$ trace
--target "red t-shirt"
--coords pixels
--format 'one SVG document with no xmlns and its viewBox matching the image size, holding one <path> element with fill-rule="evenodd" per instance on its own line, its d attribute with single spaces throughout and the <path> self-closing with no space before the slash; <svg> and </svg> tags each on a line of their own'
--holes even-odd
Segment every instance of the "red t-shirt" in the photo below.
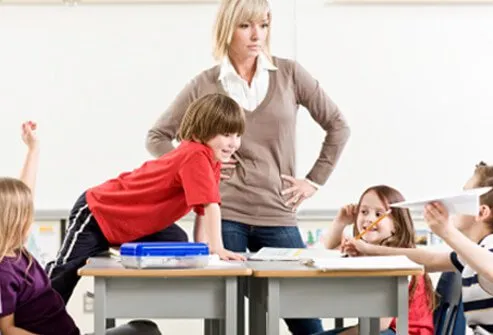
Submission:
<svg viewBox="0 0 493 335">
<path fill-rule="evenodd" d="M 183 141 L 177 148 L 157 159 L 145 162 L 142 166 L 130 172 L 123 173 L 116 178 L 88 190 L 86 196 L 88 206 L 110 244 L 119 244 L 131 241 L 156 232 L 169 226 L 184 216 L 192 209 L 199 215 L 203 215 L 203 204 L 220 203 L 219 183 L 221 162 L 215 160 L 212 148 L 196 142 Z"/>
<path fill-rule="evenodd" d="M 430 308 L 429 299 L 426 292 L 425 282 L 423 276 L 418 276 L 418 282 L 413 297 L 409 300 L 408 325 L 408 335 L 434 335 L 433 310 Z M 395 331 L 396 331 L 396 320 L 394 317 L 389 327 Z"/>
</svg>

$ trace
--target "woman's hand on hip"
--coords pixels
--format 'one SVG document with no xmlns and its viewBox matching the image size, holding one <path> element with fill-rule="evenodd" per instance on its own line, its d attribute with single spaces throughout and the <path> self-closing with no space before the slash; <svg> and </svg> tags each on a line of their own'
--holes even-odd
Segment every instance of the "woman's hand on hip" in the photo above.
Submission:
<svg viewBox="0 0 493 335">
<path fill-rule="evenodd" d="M 221 168 L 221 172 L 220 176 L 221 180 L 230 178 L 232 173 L 236 166 L 237 160 L 231 158 L 229 161 L 222 162 Z"/>
<path fill-rule="evenodd" d="M 305 179 L 297 179 L 291 176 L 285 175 L 281 175 L 281 178 L 291 184 L 291 186 L 283 190 L 282 190 L 281 194 L 290 196 L 289 200 L 287 200 L 286 205 L 291 206 L 294 212 L 302 202 L 306 199 L 310 197 L 315 193 L 317 189 Z"/>
</svg>

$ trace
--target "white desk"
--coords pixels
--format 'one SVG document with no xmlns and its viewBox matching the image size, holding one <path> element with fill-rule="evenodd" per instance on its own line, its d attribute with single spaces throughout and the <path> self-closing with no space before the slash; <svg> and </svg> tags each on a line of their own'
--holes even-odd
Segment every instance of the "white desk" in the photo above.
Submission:
<svg viewBox="0 0 493 335">
<path fill-rule="evenodd" d="M 422 274 L 422 268 L 418 265 L 409 269 L 395 270 L 360 270 L 324 272 L 304 266 L 298 262 L 251 262 L 247 264 L 253 271 L 252 277 L 249 277 L 249 294 L 250 334 L 261 335 L 279 335 L 279 318 L 348 317 L 360 317 L 360 334 L 364 335 L 368 334 L 375 335 L 379 334 L 379 317 L 398 316 L 397 334 L 408 334 L 408 276 Z"/>
<path fill-rule="evenodd" d="M 96 257 L 89 260 L 87 265 L 77 271 L 80 276 L 94 276 L 95 287 L 94 302 L 94 319 L 95 335 L 104 335 L 106 318 L 195 318 L 206 319 L 205 326 L 205 334 L 238 335 L 238 278 L 251 275 L 251 271 L 244 263 L 237 266 L 211 267 L 200 269 L 148 269 L 142 270 L 125 268 L 117 261 L 108 257 Z"/>
</svg>

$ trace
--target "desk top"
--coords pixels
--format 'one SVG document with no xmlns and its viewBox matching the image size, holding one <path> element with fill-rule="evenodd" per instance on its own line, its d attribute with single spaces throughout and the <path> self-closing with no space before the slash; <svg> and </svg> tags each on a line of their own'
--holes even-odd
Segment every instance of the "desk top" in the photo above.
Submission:
<svg viewBox="0 0 493 335">
<path fill-rule="evenodd" d="M 78 274 L 81 276 L 108 277 L 225 277 L 248 276 L 252 275 L 252 270 L 247 267 L 246 263 L 238 262 L 231 262 L 227 265 L 219 265 L 209 266 L 205 268 L 181 269 L 134 269 L 126 268 L 116 259 L 109 257 L 95 257 L 89 259 L 86 265 L 78 270 Z"/>
<path fill-rule="evenodd" d="M 382 277 L 419 275 L 423 273 L 423 269 L 421 266 L 417 265 L 408 269 L 388 270 L 370 270 L 366 269 L 362 270 L 337 270 L 323 271 L 319 269 L 309 267 L 298 261 L 250 261 L 246 264 L 253 271 L 252 275 L 255 277 L 289 277 L 293 278 L 308 277 Z"/>
</svg>

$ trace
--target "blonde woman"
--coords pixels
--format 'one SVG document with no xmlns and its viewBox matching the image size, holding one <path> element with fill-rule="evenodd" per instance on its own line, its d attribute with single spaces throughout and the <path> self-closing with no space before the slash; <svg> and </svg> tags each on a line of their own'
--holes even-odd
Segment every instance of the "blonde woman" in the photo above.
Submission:
<svg viewBox="0 0 493 335">
<path fill-rule="evenodd" d="M 217 92 L 229 95 L 242 106 L 246 114 L 246 130 L 242 138 L 242 145 L 230 161 L 223 162 L 221 190 L 222 230 L 225 247 L 238 252 L 255 251 L 265 246 L 276 247 L 305 247 L 297 226 L 295 209 L 306 199 L 314 195 L 318 188 L 326 182 L 335 167 L 349 136 L 349 128 L 342 114 L 313 77 L 297 62 L 272 56 L 270 52 L 271 24 L 272 14 L 267 0 L 223 0 L 219 7 L 214 30 L 214 55 L 219 64 L 199 74 L 186 85 L 148 133 L 146 147 L 156 158 L 174 149 L 172 142 L 176 137 L 180 122 L 188 106 L 195 100 L 208 93 Z M 300 105 L 305 106 L 311 116 L 326 132 L 319 156 L 305 178 L 297 179 L 295 175 L 295 140 L 296 114 Z M 286 320 L 292 334 L 311 334 L 322 331 L 320 320 Z"/>
</svg>

